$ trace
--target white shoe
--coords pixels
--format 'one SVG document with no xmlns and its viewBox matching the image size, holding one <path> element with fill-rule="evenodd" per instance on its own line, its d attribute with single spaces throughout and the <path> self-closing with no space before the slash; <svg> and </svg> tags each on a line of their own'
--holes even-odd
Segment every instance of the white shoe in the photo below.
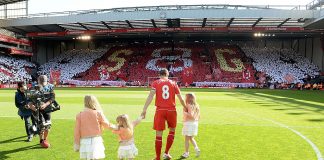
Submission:
<svg viewBox="0 0 324 160">
<path fill-rule="evenodd" d="M 201 156 L 200 155 L 200 149 L 198 147 L 196 150 L 195 148 L 196 156 L 197 157 Z"/>
<path fill-rule="evenodd" d="M 27 142 L 31 142 L 33 138 L 33 135 L 30 135 L 29 137 L 28 135 Z"/>
<path fill-rule="evenodd" d="M 172 159 L 172 156 L 169 154 L 164 153 L 163 155 L 163 159 L 168 160 Z"/>
<path fill-rule="evenodd" d="M 51 125 L 51 121 L 49 120 L 45 121 L 47 122 L 43 122 L 43 124 L 44 126 Z"/>
<path fill-rule="evenodd" d="M 181 158 L 185 159 L 188 158 L 189 158 L 189 152 L 186 152 L 182 154 Z"/>
</svg>

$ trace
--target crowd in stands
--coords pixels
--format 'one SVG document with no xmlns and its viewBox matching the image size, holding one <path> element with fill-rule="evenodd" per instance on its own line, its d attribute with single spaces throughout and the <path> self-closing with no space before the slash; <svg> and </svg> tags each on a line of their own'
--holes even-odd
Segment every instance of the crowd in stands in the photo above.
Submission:
<svg viewBox="0 0 324 160">
<path fill-rule="evenodd" d="M 304 83 L 303 79 L 308 76 L 313 77 L 319 75 L 319 69 L 306 58 L 297 53 L 293 50 L 289 49 L 267 48 L 250 48 L 244 47 L 246 48 L 242 48 L 246 55 L 248 57 L 252 59 L 254 68 L 259 72 L 265 73 L 269 78 L 269 82 L 274 83 Z"/>
<path fill-rule="evenodd" d="M 87 71 L 79 74 L 77 77 L 78 80 L 88 81 L 101 80 L 115 80 L 134 81 L 138 84 L 144 84 L 148 81 L 148 77 L 156 77 L 160 68 L 168 68 L 172 77 L 178 77 L 183 84 L 203 81 L 208 82 L 218 81 L 227 82 L 254 82 L 255 80 L 253 76 L 249 76 L 244 79 L 242 75 L 245 71 L 250 73 L 247 75 L 253 75 L 255 72 L 251 63 L 243 62 L 244 54 L 235 46 L 212 46 L 190 45 L 156 45 L 142 46 L 139 45 L 135 46 L 118 46 L 111 49 L 101 58 L 97 60 L 95 64 Z"/>
<path fill-rule="evenodd" d="M 235 45 L 195 44 L 161 44 L 149 45 L 141 44 L 133 45 L 115 46 L 111 48 L 90 50 L 90 49 L 69 50 L 61 54 L 38 68 L 38 74 L 43 74 L 50 76 L 51 70 L 60 71 L 60 82 L 73 81 L 80 83 L 95 81 L 96 83 L 103 82 L 124 81 L 130 85 L 147 85 L 149 77 L 157 77 L 158 70 L 166 67 L 170 72 L 170 76 L 178 79 L 182 85 L 199 84 L 199 86 L 213 87 L 221 85 L 227 85 L 234 86 L 239 83 L 245 86 L 250 86 L 257 83 L 264 84 L 271 83 L 274 88 L 284 88 L 285 84 L 295 84 L 294 88 L 300 84 L 308 83 L 307 78 L 318 76 L 320 70 L 306 58 L 298 54 L 294 51 L 290 49 L 239 47 Z M 28 69 L 36 66 L 27 61 L 5 56 L 0 56 L 0 80 L 2 83 L 32 80 Z M 322 85 L 318 83 L 315 88 Z"/>
<path fill-rule="evenodd" d="M 94 61 L 102 56 L 106 53 L 107 49 L 97 49 L 93 50 L 87 49 L 81 49 L 79 50 L 70 50 L 61 54 L 48 62 L 44 64 L 39 67 L 39 74 L 43 74 L 49 76 L 50 76 L 51 69 L 52 70 L 59 70 L 61 73 L 61 78 L 60 76 L 61 81 L 68 80 L 70 80 L 77 75 L 82 72 L 84 72 L 96 63 Z"/>
<path fill-rule="evenodd" d="M 21 81 L 31 81 L 32 79 L 31 73 L 31 69 L 36 67 L 35 64 L 32 63 L 28 61 L 21 59 L 19 59 L 4 55 L 0 55 L 0 83 L 11 83 Z"/>
</svg>

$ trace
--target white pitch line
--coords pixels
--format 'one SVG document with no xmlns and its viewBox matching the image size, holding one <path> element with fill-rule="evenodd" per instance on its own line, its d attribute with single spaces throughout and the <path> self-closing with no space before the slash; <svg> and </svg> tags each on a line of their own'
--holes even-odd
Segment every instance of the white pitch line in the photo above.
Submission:
<svg viewBox="0 0 324 160">
<path fill-rule="evenodd" d="M 274 121 L 270 119 L 265 119 L 267 120 L 284 128 L 286 128 L 290 130 L 302 138 L 309 143 L 309 146 L 310 144 L 316 154 L 318 160 L 323 160 L 323 157 L 320 151 L 316 145 L 309 139 L 298 131 L 288 126 L 278 122 Z"/>
<path fill-rule="evenodd" d="M 229 111 L 232 112 L 239 114 L 245 115 L 251 117 L 255 119 L 259 119 L 263 120 L 268 121 L 277 125 L 283 128 L 289 129 L 291 131 L 302 138 L 303 139 L 310 145 L 316 154 L 317 158 L 317 160 L 324 160 L 324 159 L 320 151 L 316 145 L 309 139 L 301 133 L 298 131 L 286 125 L 271 119 L 265 118 L 263 118 L 257 117 L 248 113 L 241 112 Z"/>
</svg>

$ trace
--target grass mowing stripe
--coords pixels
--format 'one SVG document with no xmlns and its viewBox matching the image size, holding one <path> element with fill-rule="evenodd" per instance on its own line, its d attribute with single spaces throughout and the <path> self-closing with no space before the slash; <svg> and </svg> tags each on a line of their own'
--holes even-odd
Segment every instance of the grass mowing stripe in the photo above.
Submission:
<svg viewBox="0 0 324 160">
<path fill-rule="evenodd" d="M 283 128 L 285 128 L 291 131 L 302 138 L 303 139 L 311 146 L 315 153 L 317 157 L 317 160 L 323 160 L 323 157 L 318 147 L 309 139 L 301 133 L 298 131 L 286 125 L 271 119 L 267 118 L 261 118 L 254 115 L 249 114 L 249 113 L 242 112 L 238 112 L 232 111 L 235 113 L 243 114 L 244 115 L 255 118 L 256 119 L 258 119 L 268 121 L 273 123 Z"/>
</svg>

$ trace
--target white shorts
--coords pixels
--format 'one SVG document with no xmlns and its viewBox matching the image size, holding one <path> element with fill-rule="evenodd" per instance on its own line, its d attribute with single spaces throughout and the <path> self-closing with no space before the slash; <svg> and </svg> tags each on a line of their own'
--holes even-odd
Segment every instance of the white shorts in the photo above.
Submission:
<svg viewBox="0 0 324 160">
<path fill-rule="evenodd" d="M 79 153 L 80 151 L 80 159 L 101 159 L 105 158 L 105 148 L 103 142 L 103 140 L 101 136 L 97 136 L 95 137 L 81 138 L 80 141 L 80 148 Z"/>
<path fill-rule="evenodd" d="M 131 145 L 123 146 L 119 146 L 118 151 L 118 157 L 119 159 L 128 158 L 136 158 L 134 157 L 138 155 L 138 150 L 135 145 L 136 144 L 129 144 Z"/>
<path fill-rule="evenodd" d="M 187 136 L 197 136 L 198 132 L 198 121 L 191 121 L 187 122 L 183 122 L 183 124 L 182 135 Z"/>
</svg>

